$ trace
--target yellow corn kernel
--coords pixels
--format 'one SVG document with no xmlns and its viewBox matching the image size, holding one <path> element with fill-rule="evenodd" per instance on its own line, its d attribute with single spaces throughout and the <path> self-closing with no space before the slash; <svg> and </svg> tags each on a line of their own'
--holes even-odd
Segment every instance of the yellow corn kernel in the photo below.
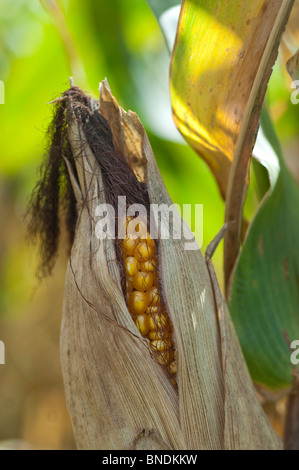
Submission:
<svg viewBox="0 0 299 470">
<path fill-rule="evenodd" d="M 127 228 L 127 232 L 128 236 L 132 235 L 141 239 L 146 239 L 147 235 L 147 228 L 146 223 L 139 217 L 135 217 L 137 218 L 134 218 L 128 223 Z"/>
<path fill-rule="evenodd" d="M 167 365 L 171 363 L 173 361 L 174 357 L 174 350 L 172 349 L 166 349 L 166 350 L 158 352 L 155 356 L 160 364 L 163 365 Z"/>
<path fill-rule="evenodd" d="M 136 259 L 140 262 L 144 262 L 149 260 L 153 258 L 155 255 L 155 251 L 156 251 L 155 247 L 154 247 L 150 245 L 145 241 L 141 241 L 136 247 L 134 251 L 134 255 Z"/>
<path fill-rule="evenodd" d="M 158 362 L 166 368 L 171 375 L 171 380 L 175 384 L 176 365 L 172 339 L 172 325 L 164 309 L 158 282 L 158 260 L 156 254 L 156 245 L 146 227 L 146 223 L 139 218 L 127 217 L 126 221 L 127 235 L 122 244 L 122 248 L 126 273 L 126 288 L 127 306 L 136 325 L 142 336 L 148 338 L 150 346 Z"/>
<path fill-rule="evenodd" d="M 127 276 L 126 281 L 126 290 L 127 294 L 131 293 L 133 290 L 133 277 L 131 276 Z"/>
<path fill-rule="evenodd" d="M 138 329 L 142 335 L 143 336 L 147 336 L 149 332 L 149 329 L 146 315 L 145 314 L 141 314 L 134 318 L 134 321 Z"/>
<path fill-rule="evenodd" d="M 126 257 L 130 257 L 134 255 L 135 249 L 137 249 L 139 244 L 140 244 L 140 239 L 137 238 L 132 236 L 127 236 L 123 241 L 122 245 L 122 249 Z"/>
<path fill-rule="evenodd" d="M 153 341 L 154 340 L 164 340 L 169 338 L 170 333 L 169 331 L 165 329 L 164 331 L 156 331 L 150 330 L 148 334 L 149 339 Z"/>
<path fill-rule="evenodd" d="M 149 298 L 147 292 L 133 291 L 130 295 L 129 304 L 128 302 L 129 310 L 131 305 L 133 315 L 134 314 L 139 315 L 145 313 L 149 303 Z"/>
<path fill-rule="evenodd" d="M 138 269 L 141 271 L 146 272 L 150 272 L 155 273 L 155 271 L 157 267 L 157 261 L 156 259 L 152 259 L 144 262 L 138 262 Z"/>
<path fill-rule="evenodd" d="M 170 327 L 168 318 L 166 316 L 164 313 L 158 314 L 160 313 L 156 313 L 149 316 L 148 317 L 148 322 L 149 328 L 151 331 L 155 331 L 162 330 L 162 331 L 168 327 L 166 326 Z"/>
<path fill-rule="evenodd" d="M 172 375 L 176 375 L 176 362 L 174 361 L 170 363 L 169 367 L 169 371 Z"/>
<path fill-rule="evenodd" d="M 149 296 L 150 301 L 149 304 L 151 306 L 158 306 L 160 303 L 160 294 L 159 290 L 156 286 L 152 286 L 147 292 Z"/>
<path fill-rule="evenodd" d="M 131 277 L 135 276 L 138 272 L 138 263 L 135 257 L 126 257 L 124 261 L 126 273 L 126 275 Z"/>
<path fill-rule="evenodd" d="M 147 232 L 145 238 L 146 241 L 150 247 L 155 248 L 156 248 L 155 240 L 152 238 L 151 237 L 149 232 Z"/>
<path fill-rule="evenodd" d="M 151 306 L 152 307 L 148 307 L 146 311 L 147 316 L 148 315 L 152 315 L 151 316 L 155 315 L 159 313 L 159 307 Z"/>
<path fill-rule="evenodd" d="M 160 340 L 154 340 L 150 342 L 150 346 L 153 347 L 151 348 L 160 351 L 166 351 L 164 350 L 169 349 L 173 346 L 172 345 L 170 341 L 166 341 L 162 339 Z"/>
<path fill-rule="evenodd" d="M 139 291 L 145 291 L 149 289 L 153 284 L 154 277 L 152 273 L 149 272 L 147 273 L 140 271 L 134 276 L 133 281 L 133 288 Z"/>
</svg>

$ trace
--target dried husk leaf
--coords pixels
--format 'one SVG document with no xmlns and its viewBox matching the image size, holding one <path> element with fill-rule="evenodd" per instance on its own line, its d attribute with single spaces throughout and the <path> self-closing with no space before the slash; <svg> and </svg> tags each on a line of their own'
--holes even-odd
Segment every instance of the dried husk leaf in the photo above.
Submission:
<svg viewBox="0 0 299 470">
<path fill-rule="evenodd" d="M 91 449 L 199 449 L 280 448 L 280 442 L 267 420 L 257 399 L 232 325 L 227 314 L 218 317 L 220 303 L 215 294 L 215 282 L 199 250 L 186 252 L 183 240 L 159 240 L 159 259 L 164 301 L 173 326 L 177 352 L 177 391 L 161 367 L 155 362 L 130 316 L 120 287 L 119 274 L 112 242 L 98 240 L 95 235 L 95 223 L 93 217 L 96 205 L 105 200 L 102 178 L 96 161 L 77 122 L 72 119 L 69 136 L 75 156 L 79 181 L 72 175 L 74 190 L 82 193 L 78 201 L 79 220 L 67 274 L 61 343 L 61 354 L 68 406 L 72 419 L 78 448 Z M 156 164 L 147 136 L 136 114 L 123 111 L 112 96 L 107 82 L 102 82 L 101 89 L 100 112 L 109 122 L 115 148 L 131 165 L 140 181 L 146 181 L 151 203 L 172 205 Z"/>
</svg>

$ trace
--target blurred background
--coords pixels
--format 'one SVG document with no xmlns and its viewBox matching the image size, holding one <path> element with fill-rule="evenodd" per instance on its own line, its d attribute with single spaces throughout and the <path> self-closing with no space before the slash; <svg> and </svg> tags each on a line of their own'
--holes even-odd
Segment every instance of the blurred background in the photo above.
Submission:
<svg viewBox="0 0 299 470">
<path fill-rule="evenodd" d="M 203 250 L 221 228 L 224 218 L 224 205 L 215 182 L 207 167 L 183 142 L 172 121 L 168 87 L 169 54 L 157 22 L 146 0 L 67 0 L 63 1 L 15 0 L 0 0 L 0 79 L 5 83 L 5 104 L 0 105 L 0 124 L 1 146 L 0 172 L 0 339 L 5 343 L 6 363 L 0 367 L 0 447 L 10 446 L 39 449 L 73 449 L 74 445 L 72 430 L 65 404 L 59 358 L 59 335 L 66 263 L 63 245 L 52 276 L 39 284 L 35 276 L 38 259 L 38 251 L 27 243 L 24 216 L 28 199 L 36 181 L 46 143 L 45 133 L 51 119 L 52 107 L 48 103 L 69 87 L 68 77 L 72 75 L 76 84 L 97 98 L 99 82 L 107 76 L 112 92 L 124 109 L 136 111 L 147 130 L 161 173 L 174 203 L 204 204 Z M 289 165 L 299 181 L 298 139 L 299 121 L 297 107 L 290 103 L 291 82 L 285 71 L 285 61 L 291 54 L 290 38 L 287 36 L 271 78 L 267 98 Z M 250 220 L 257 209 L 258 201 L 255 190 L 255 182 L 253 174 L 245 209 L 246 216 Z M 222 248 L 220 245 L 214 260 L 219 278 L 222 284 Z M 276 427 L 281 432 L 279 421 L 280 405 L 268 409 L 274 417 Z M 296 10 L 292 19 L 295 30 L 299 18 Z"/>
</svg>

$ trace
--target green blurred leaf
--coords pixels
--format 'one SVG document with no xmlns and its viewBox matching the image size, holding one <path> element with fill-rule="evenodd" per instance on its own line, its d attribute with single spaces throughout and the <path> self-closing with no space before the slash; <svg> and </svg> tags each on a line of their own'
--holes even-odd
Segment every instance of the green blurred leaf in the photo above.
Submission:
<svg viewBox="0 0 299 470">
<path fill-rule="evenodd" d="M 176 33 L 180 10 L 181 2 L 180 0 L 147 0 L 155 15 L 159 23 L 169 50 L 171 52 L 174 42 Z"/>
<path fill-rule="evenodd" d="M 259 202 L 261 201 L 269 189 L 270 186 L 269 175 L 265 167 L 258 161 L 253 158 L 252 161 L 252 169 L 254 173 L 254 185 L 257 197 Z M 244 210 L 245 212 L 245 208 L 244 206 Z"/>
<path fill-rule="evenodd" d="M 288 343 L 299 338 L 299 260 L 298 243 L 299 221 L 299 189 L 292 176 L 284 163 L 280 146 L 268 115 L 263 112 L 262 119 L 263 132 L 275 151 L 280 164 L 280 172 L 273 190 L 263 202 L 250 228 L 234 274 L 231 296 L 230 310 L 253 380 L 271 389 L 276 390 L 282 389 L 291 385 L 293 367 L 290 360 L 291 353 Z"/>
</svg>

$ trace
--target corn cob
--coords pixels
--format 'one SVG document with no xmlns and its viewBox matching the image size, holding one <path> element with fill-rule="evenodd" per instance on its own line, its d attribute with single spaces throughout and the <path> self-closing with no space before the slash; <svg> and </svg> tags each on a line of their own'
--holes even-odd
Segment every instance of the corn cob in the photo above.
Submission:
<svg viewBox="0 0 299 470">
<path fill-rule="evenodd" d="M 171 377 L 173 382 L 175 382 L 176 370 L 175 353 L 171 323 L 162 298 L 158 275 L 158 261 L 156 243 L 151 237 L 146 225 L 140 218 L 133 221 L 133 217 L 127 217 L 125 222 L 126 224 L 126 237 L 123 241 L 121 247 L 124 259 L 126 282 L 126 298 L 128 309 L 138 329 L 142 335 L 149 340 L 149 344 L 158 362 L 166 368 Z"/>
</svg>

